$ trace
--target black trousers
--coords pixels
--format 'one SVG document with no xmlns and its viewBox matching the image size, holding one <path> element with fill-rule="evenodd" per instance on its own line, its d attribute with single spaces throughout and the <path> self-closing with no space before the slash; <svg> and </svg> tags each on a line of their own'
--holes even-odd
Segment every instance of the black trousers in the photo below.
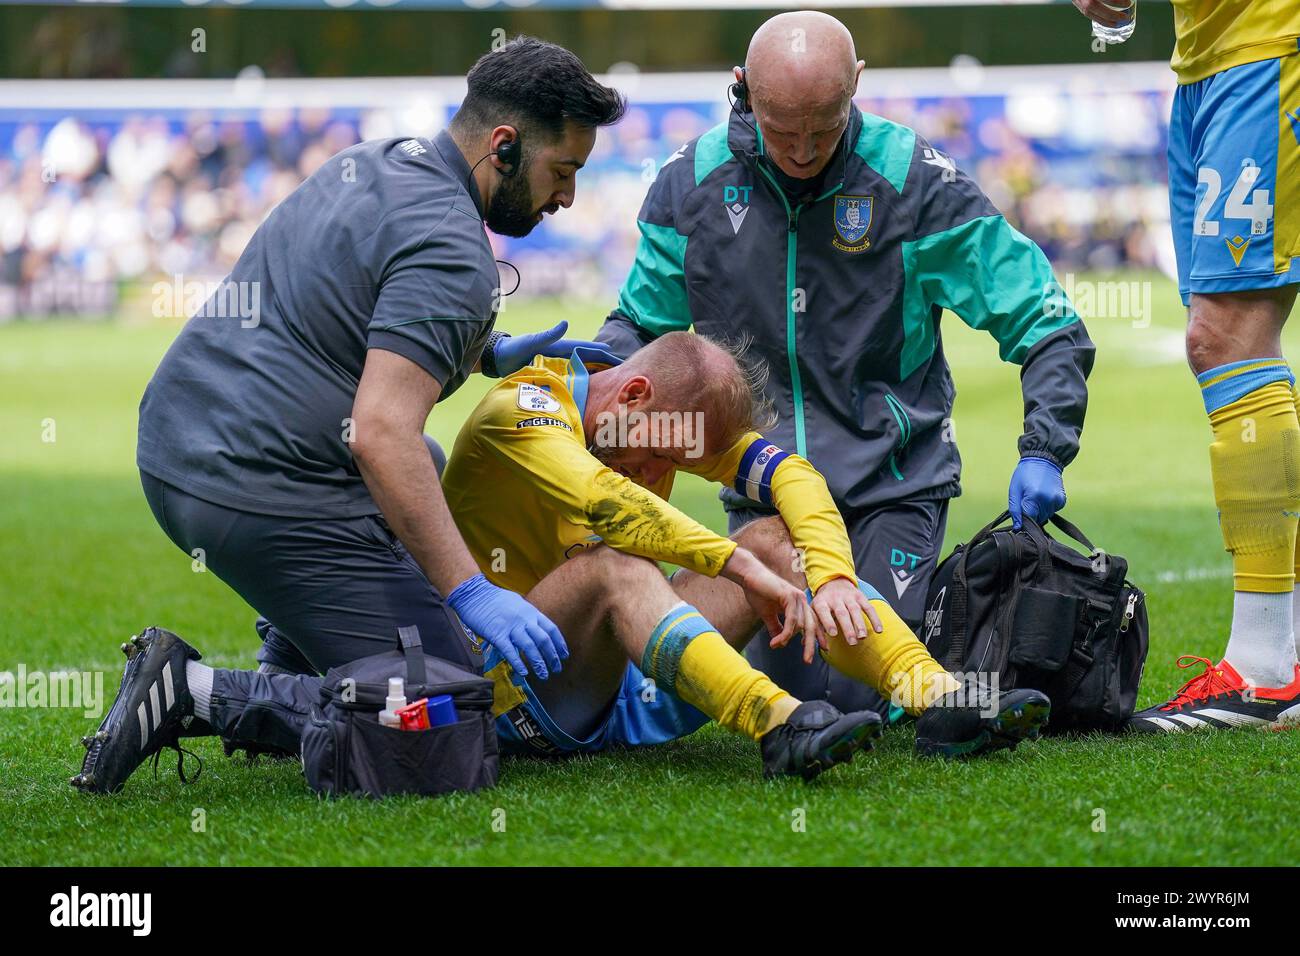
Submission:
<svg viewBox="0 0 1300 956">
<path fill-rule="evenodd" d="M 482 659 L 472 652 L 462 625 L 379 514 L 345 519 L 292 518 L 251 513 L 216 505 L 142 472 L 144 494 L 163 532 L 188 555 L 200 552 L 205 565 L 259 613 L 255 631 L 262 644 L 256 658 L 291 674 L 260 674 L 249 671 L 217 671 L 213 685 L 212 727 L 227 737 L 294 748 L 309 706 L 316 700 L 322 674 L 331 667 L 397 647 L 397 628 L 411 624 L 418 627 L 427 653 L 476 671 Z"/>
</svg>

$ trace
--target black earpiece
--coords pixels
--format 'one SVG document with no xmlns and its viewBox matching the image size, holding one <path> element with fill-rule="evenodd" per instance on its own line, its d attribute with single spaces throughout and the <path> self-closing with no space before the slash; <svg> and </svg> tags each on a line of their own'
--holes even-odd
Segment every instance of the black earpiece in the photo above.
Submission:
<svg viewBox="0 0 1300 956">
<path fill-rule="evenodd" d="M 521 152 L 521 134 L 515 129 L 515 137 L 502 143 L 494 153 L 506 168 L 500 169 L 501 175 L 508 177 L 514 175 L 518 169 Z"/>
<path fill-rule="evenodd" d="M 728 88 L 730 94 L 728 100 L 731 109 L 744 125 L 748 126 L 755 133 L 756 137 L 761 138 L 755 125 L 747 120 L 744 114 L 752 111 L 746 77 L 746 69 L 742 67 L 740 80 L 731 84 Z"/>
<path fill-rule="evenodd" d="M 749 99 L 749 93 L 746 78 L 746 70 L 743 66 L 741 69 L 741 79 L 730 86 L 730 92 L 732 97 L 739 105 L 739 112 L 746 112 L 751 110 Z"/>
<path fill-rule="evenodd" d="M 504 179 L 513 176 L 517 171 L 521 153 L 521 135 L 515 127 L 507 127 L 514 131 L 515 138 L 502 143 L 495 151 L 487 153 L 472 165 L 466 179 L 466 189 L 468 189 L 474 173 L 483 162 L 495 155 L 506 168 L 497 170 Z M 510 295 L 517 291 L 522 280 L 522 276 L 518 268 L 507 260 L 497 259 L 498 264 L 507 266 L 516 274 L 516 283 L 509 292 L 502 292 L 503 297 Z M 481 223 L 486 226 L 486 220 L 480 216 Z"/>
</svg>

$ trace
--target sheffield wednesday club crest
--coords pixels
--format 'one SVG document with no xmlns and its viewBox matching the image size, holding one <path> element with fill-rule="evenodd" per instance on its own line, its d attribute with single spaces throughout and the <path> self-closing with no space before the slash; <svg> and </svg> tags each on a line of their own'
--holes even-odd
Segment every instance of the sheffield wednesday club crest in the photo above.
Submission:
<svg viewBox="0 0 1300 956">
<path fill-rule="evenodd" d="M 834 224 L 837 236 L 832 239 L 833 245 L 840 250 L 847 252 L 860 252 L 870 247 L 870 239 L 866 237 L 872 222 L 873 204 L 873 196 L 859 196 L 839 195 L 835 197 Z"/>
</svg>

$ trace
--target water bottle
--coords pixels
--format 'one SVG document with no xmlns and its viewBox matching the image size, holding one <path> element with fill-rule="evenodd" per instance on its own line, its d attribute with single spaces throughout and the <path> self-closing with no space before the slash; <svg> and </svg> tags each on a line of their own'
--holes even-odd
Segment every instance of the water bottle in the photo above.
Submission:
<svg viewBox="0 0 1300 956">
<path fill-rule="evenodd" d="M 383 726 L 400 729 L 401 723 L 400 718 L 397 712 L 407 704 L 404 688 L 404 680 L 398 677 L 388 679 L 388 692 L 385 703 L 385 708 L 378 714 L 378 721 Z"/>
<path fill-rule="evenodd" d="M 1137 13 L 1137 0 L 1132 0 L 1128 6 L 1121 5 L 1117 6 L 1111 3 L 1102 3 L 1110 9 L 1119 12 L 1128 10 L 1132 13 L 1127 21 L 1116 27 L 1108 27 L 1094 21 L 1092 23 L 1092 36 L 1108 45 L 1121 43 L 1130 38 L 1135 30 Z"/>
</svg>

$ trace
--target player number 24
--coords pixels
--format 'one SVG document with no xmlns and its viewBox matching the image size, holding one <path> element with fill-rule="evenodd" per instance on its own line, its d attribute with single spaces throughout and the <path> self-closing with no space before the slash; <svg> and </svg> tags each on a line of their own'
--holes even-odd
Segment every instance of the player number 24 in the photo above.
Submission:
<svg viewBox="0 0 1300 956">
<path fill-rule="evenodd" d="M 1265 232 L 1268 220 L 1273 216 L 1273 207 L 1269 202 L 1269 191 L 1263 188 L 1252 189 L 1259 176 L 1260 168 L 1251 162 L 1243 165 L 1224 205 L 1224 218 L 1251 220 L 1251 235 L 1261 235 Z M 1218 171 L 1210 167 L 1201 167 L 1198 171 L 1198 183 L 1206 186 L 1205 192 L 1197 206 L 1194 221 L 1194 234 L 1202 236 L 1219 236 L 1219 221 L 1206 218 L 1222 190 L 1222 179 Z M 1250 202 L 1245 201 L 1249 193 Z"/>
</svg>

